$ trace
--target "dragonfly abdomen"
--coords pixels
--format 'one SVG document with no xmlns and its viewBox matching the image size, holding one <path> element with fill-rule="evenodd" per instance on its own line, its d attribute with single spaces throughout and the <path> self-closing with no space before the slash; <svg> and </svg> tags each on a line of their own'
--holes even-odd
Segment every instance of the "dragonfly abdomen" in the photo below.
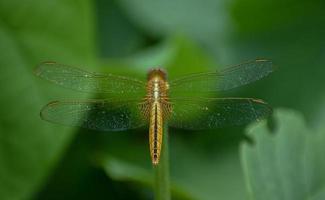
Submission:
<svg viewBox="0 0 325 200">
<path fill-rule="evenodd" d="M 160 155 L 162 143 L 162 139 L 163 129 L 162 131 L 163 125 L 163 119 L 161 106 L 160 102 L 156 101 L 152 104 L 150 118 L 149 136 L 150 150 L 150 151 L 152 159 L 152 163 L 156 166 L 159 162 Z"/>
</svg>

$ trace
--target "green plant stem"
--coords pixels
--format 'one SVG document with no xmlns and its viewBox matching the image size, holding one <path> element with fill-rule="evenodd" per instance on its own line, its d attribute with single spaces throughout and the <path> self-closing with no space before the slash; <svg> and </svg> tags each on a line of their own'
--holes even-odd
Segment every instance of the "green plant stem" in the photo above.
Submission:
<svg viewBox="0 0 325 200">
<path fill-rule="evenodd" d="M 155 183 L 154 188 L 155 196 L 155 200 L 170 200 L 171 198 L 170 189 L 170 185 L 169 164 L 169 142 L 168 137 L 169 139 L 168 130 L 168 126 L 166 122 L 163 127 L 163 137 L 161 155 L 160 161 L 158 165 L 154 167 L 155 173 Z"/>
</svg>

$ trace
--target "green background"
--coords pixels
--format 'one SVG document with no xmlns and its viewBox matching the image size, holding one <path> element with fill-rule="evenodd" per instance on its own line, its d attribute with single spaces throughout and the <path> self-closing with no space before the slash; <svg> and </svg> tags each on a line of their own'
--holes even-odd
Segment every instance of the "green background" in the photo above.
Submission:
<svg viewBox="0 0 325 200">
<path fill-rule="evenodd" d="M 152 66 L 162 66 L 168 69 L 170 79 L 187 73 L 221 69 L 226 66 L 257 58 L 267 58 L 272 60 L 277 69 L 272 75 L 256 83 L 229 92 L 226 96 L 253 97 L 265 99 L 274 109 L 273 120 L 268 124 L 264 122 L 243 127 L 226 128 L 205 132 L 189 132 L 170 129 L 170 165 L 173 199 L 226 199 L 230 200 L 245 199 L 279 200 L 294 199 L 325 200 L 325 92 L 324 88 L 325 82 L 325 2 L 318 0 L 233 0 L 229 1 L 223 0 L 172 0 L 161 1 L 139 0 L 135 1 L 117 0 L 78 1 L 66 0 L 49 1 L 41 0 L 0 0 L 0 200 L 41 199 L 153 199 L 152 187 L 153 175 L 148 147 L 148 131 L 144 129 L 125 132 L 104 133 L 46 123 L 39 118 L 40 108 L 51 100 L 71 98 L 96 98 L 92 95 L 79 93 L 57 87 L 34 76 L 33 70 L 39 62 L 51 60 L 75 66 L 92 71 L 129 75 L 145 80 L 146 71 Z"/>
</svg>

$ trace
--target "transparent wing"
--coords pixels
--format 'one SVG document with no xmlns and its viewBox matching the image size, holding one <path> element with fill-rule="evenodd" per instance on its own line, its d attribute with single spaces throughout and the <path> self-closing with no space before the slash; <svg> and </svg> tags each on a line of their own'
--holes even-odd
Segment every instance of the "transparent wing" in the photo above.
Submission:
<svg viewBox="0 0 325 200">
<path fill-rule="evenodd" d="M 73 126 L 77 126 L 95 130 L 106 131 L 118 131 L 137 128 L 145 125 L 146 121 L 142 115 L 140 111 L 140 102 L 137 100 L 120 101 L 114 100 L 89 100 L 87 101 L 55 101 L 48 104 L 41 110 L 41 118 L 47 121 L 60 124 Z"/>
<path fill-rule="evenodd" d="M 178 128 L 194 130 L 200 130 L 237 125 L 242 125 L 265 118 L 270 114 L 272 110 L 266 103 L 261 100 L 248 98 L 190 98 L 192 99 L 184 98 L 177 99 L 172 99 L 171 101 L 173 108 L 169 118 L 169 126 Z"/>
<path fill-rule="evenodd" d="M 53 62 L 44 62 L 38 66 L 35 71 L 35 74 L 40 77 L 49 81 L 67 88 L 73 89 L 79 91 L 87 92 L 104 93 L 124 93 L 122 94 L 131 93 L 133 94 L 145 92 L 145 84 L 141 81 L 125 77 L 108 74 L 100 74 L 88 72 L 83 70 L 65 65 L 60 64 Z"/>
<path fill-rule="evenodd" d="M 262 78 L 270 74 L 273 70 L 272 62 L 267 60 L 256 60 L 243 63 L 238 65 L 219 72 L 198 73 L 196 74 L 190 75 L 174 80 L 170 82 L 170 91 L 171 95 L 186 92 L 194 93 L 205 92 L 212 92 L 228 90 L 234 88 L 253 82 Z"/>
</svg>

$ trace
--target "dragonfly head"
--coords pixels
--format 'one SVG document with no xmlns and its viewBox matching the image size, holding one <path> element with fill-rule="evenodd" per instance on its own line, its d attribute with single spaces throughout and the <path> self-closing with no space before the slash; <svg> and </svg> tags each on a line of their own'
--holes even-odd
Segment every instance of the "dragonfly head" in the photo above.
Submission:
<svg viewBox="0 0 325 200">
<path fill-rule="evenodd" d="M 150 70 L 149 71 L 147 77 L 148 80 L 150 80 L 154 78 L 155 77 L 157 77 L 163 79 L 165 82 L 167 79 L 167 74 L 165 70 L 161 68 L 154 68 Z"/>
</svg>

